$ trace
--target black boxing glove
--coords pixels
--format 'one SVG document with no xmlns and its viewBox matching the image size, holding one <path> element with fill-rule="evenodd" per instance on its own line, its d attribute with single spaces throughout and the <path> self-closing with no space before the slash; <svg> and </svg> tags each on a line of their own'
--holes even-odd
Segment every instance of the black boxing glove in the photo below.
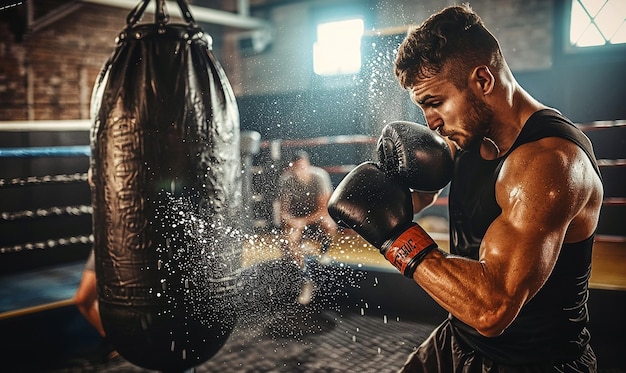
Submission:
<svg viewBox="0 0 626 373">
<path fill-rule="evenodd" d="M 417 266 L 429 252 L 438 247 L 433 239 L 418 225 L 412 221 L 413 211 L 411 193 L 408 187 L 404 185 L 396 179 L 387 177 L 379 165 L 372 162 L 365 162 L 356 167 L 339 184 L 329 199 L 328 208 L 331 217 L 340 225 L 352 229 L 372 245 L 378 248 L 388 261 L 407 277 L 412 278 Z"/>
<path fill-rule="evenodd" d="M 377 144 L 377 151 L 380 162 L 387 176 L 397 176 L 410 188 L 417 191 L 432 192 L 440 190 L 448 184 L 452 177 L 453 167 L 453 162 L 450 148 L 445 140 L 425 125 L 403 121 L 396 121 L 388 124 L 384 127 Z"/>
</svg>

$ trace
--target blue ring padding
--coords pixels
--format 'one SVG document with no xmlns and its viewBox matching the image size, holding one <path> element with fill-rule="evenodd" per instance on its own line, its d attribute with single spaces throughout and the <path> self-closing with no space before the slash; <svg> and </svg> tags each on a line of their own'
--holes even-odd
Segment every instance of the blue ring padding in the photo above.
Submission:
<svg viewBox="0 0 626 373">
<path fill-rule="evenodd" d="M 0 148 L 0 158 L 23 158 L 46 157 L 64 157 L 91 156 L 91 151 L 90 146 L 86 145 L 82 146 L 67 146 L 45 147 L 15 148 Z"/>
</svg>

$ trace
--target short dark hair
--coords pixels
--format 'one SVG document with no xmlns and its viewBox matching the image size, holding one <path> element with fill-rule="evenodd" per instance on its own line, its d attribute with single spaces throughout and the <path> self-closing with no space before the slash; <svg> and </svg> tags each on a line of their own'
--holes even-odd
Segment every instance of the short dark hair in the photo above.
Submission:
<svg viewBox="0 0 626 373">
<path fill-rule="evenodd" d="M 467 84 L 467 77 L 470 71 L 476 66 L 483 65 L 499 67 L 503 60 L 498 41 L 485 27 L 480 17 L 466 4 L 459 6 L 450 6 L 431 16 L 421 25 L 409 32 L 399 47 L 395 63 L 395 73 L 402 88 L 408 88 L 420 80 L 434 76 L 446 70 L 449 79 L 459 88 L 465 88 Z"/>
</svg>

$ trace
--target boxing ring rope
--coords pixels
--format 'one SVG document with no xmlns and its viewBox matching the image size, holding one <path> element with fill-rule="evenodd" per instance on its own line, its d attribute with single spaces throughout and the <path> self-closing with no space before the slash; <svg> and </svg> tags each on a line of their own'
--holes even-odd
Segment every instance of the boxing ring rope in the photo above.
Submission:
<svg viewBox="0 0 626 373">
<path fill-rule="evenodd" d="M 0 158 L 13 158 L 17 157 L 24 158 L 49 157 L 65 157 L 86 156 L 90 156 L 91 152 L 89 146 L 56 146 L 54 147 L 43 147 L 21 148 L 8 148 L 0 149 Z"/>
<path fill-rule="evenodd" d="M 620 120 L 613 121 L 597 121 L 593 122 L 577 123 L 576 126 L 584 132 L 588 132 L 612 128 L 622 127 L 626 127 L 626 121 Z"/>
<path fill-rule="evenodd" d="M 94 241 L 93 235 L 79 235 L 77 236 L 65 237 L 43 241 L 29 242 L 21 244 L 10 246 L 0 247 L 0 254 L 11 253 L 15 253 L 24 250 L 47 249 L 61 246 L 65 246 L 79 244 L 92 244 Z"/>
<path fill-rule="evenodd" d="M 77 131 L 89 131 L 92 125 L 90 120 L 38 120 L 36 121 L 6 121 L 0 122 L 0 132 L 54 132 Z"/>
<path fill-rule="evenodd" d="M 362 135 L 339 135 L 335 136 L 327 136 L 304 139 L 300 139 L 266 140 L 261 142 L 261 148 L 263 149 L 278 145 L 286 148 L 309 147 L 334 144 L 376 144 L 377 140 L 377 137 Z"/>
<path fill-rule="evenodd" d="M 78 205 L 74 206 L 70 206 L 45 208 L 40 208 L 34 211 L 32 210 L 28 210 L 13 212 L 2 212 L 0 215 L 0 221 L 12 221 L 21 219 L 34 218 L 53 216 L 70 215 L 70 216 L 91 215 L 93 210 L 91 205 Z"/>
<path fill-rule="evenodd" d="M 32 176 L 25 178 L 13 178 L 9 180 L 4 179 L 0 179 L 0 188 L 29 185 L 52 184 L 60 184 L 78 182 L 84 182 L 88 180 L 88 175 L 85 171 L 85 173 L 77 173 L 69 175 L 65 174 L 55 175 L 36 176 Z"/>
</svg>

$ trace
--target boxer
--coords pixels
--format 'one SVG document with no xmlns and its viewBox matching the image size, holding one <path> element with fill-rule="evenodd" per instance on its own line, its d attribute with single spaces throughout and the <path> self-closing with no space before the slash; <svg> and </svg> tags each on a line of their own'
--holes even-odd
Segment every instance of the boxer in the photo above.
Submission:
<svg viewBox="0 0 626 373">
<path fill-rule="evenodd" d="M 395 63 L 395 75 L 416 104 L 422 109 L 431 132 L 402 130 L 396 141 L 381 141 L 392 147 L 383 151 L 378 163 L 365 163 L 354 169 L 337 187 L 329 202 L 329 212 L 336 221 L 353 229 L 374 246 L 406 276 L 411 278 L 448 312 L 449 316 L 408 359 L 402 368 L 403 372 L 462 372 L 596 371 L 596 359 L 589 343 L 587 300 L 593 242 L 603 196 L 601 179 L 590 141 L 561 113 L 538 102 L 517 83 L 504 58 L 498 42 L 471 7 L 464 5 L 444 8 L 408 34 L 400 46 Z M 450 254 L 441 250 L 427 233 L 411 220 L 413 215 L 431 203 L 438 193 L 419 191 L 445 176 L 447 167 L 436 155 L 441 153 L 440 141 L 422 140 L 422 136 L 441 136 L 448 142 L 454 162 L 449 195 L 450 231 Z M 398 162 L 400 172 L 387 172 L 397 159 L 408 161 Z"/>
</svg>

